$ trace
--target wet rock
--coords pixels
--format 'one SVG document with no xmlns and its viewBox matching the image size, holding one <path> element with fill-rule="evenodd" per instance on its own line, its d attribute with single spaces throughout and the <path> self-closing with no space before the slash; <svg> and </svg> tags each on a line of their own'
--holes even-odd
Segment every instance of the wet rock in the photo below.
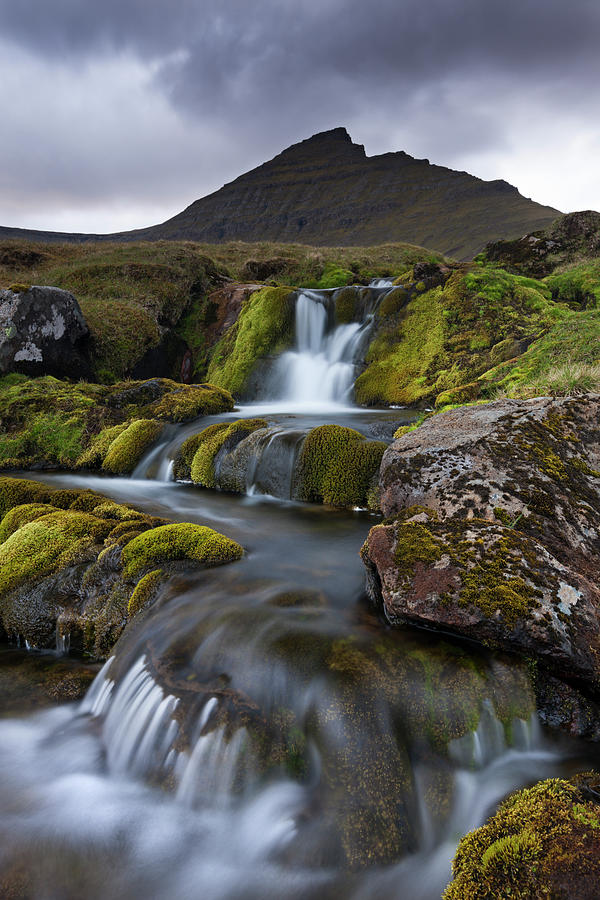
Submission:
<svg viewBox="0 0 600 900">
<path fill-rule="evenodd" d="M 462 839 L 453 862 L 453 880 L 444 893 L 443 900 L 485 900 L 492 897 L 538 898 L 549 897 L 559 900 L 594 900 L 598 895 L 598 879 L 600 875 L 600 836 L 599 821 L 600 777 L 595 773 L 585 773 L 570 780 L 552 779 L 540 782 L 532 787 L 512 794 L 486 823 Z"/>
<path fill-rule="evenodd" d="M 90 376 L 88 340 L 89 330 L 78 303 L 74 296 L 67 291 L 52 287 L 15 285 L 15 290 L 0 290 L 0 373 L 17 372 L 32 376 L 49 374 L 60 377 L 78 378 Z"/>
<path fill-rule="evenodd" d="M 600 500 L 600 396 L 592 395 L 576 398 L 499 401 L 483 406 L 457 409 L 427 420 L 420 428 L 401 437 L 384 454 L 380 475 L 381 508 L 389 520 L 371 530 L 362 554 L 369 572 L 369 591 L 392 623 L 410 622 L 459 634 L 495 647 L 531 656 L 551 666 L 557 675 L 585 683 L 594 690 L 600 689 L 600 589 L 598 585 Z"/>
</svg>

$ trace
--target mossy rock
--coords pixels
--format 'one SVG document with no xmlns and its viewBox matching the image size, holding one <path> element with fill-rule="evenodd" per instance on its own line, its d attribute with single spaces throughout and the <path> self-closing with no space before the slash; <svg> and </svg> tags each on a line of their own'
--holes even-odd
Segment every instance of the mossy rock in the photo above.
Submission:
<svg viewBox="0 0 600 900">
<path fill-rule="evenodd" d="M 134 469 L 146 451 L 159 437 L 163 429 L 161 423 L 148 419 L 137 419 L 113 440 L 102 463 L 102 469 L 112 474 L 130 474 Z"/>
<path fill-rule="evenodd" d="M 139 581 L 130 597 L 128 604 L 127 611 L 129 617 L 134 616 L 153 600 L 164 577 L 163 570 L 153 570 L 142 577 Z"/>
<path fill-rule="evenodd" d="M 557 306 L 551 302 L 549 290 L 543 283 L 507 273 L 492 267 L 469 264 L 451 270 L 447 269 L 436 278 L 403 282 L 408 297 L 389 295 L 381 304 L 366 357 L 366 368 L 356 381 L 355 394 L 358 403 L 365 406 L 398 404 L 409 405 L 431 403 L 440 392 L 471 384 L 498 364 L 499 357 L 509 344 L 517 346 L 519 355 L 530 344 L 548 331 L 557 315 Z M 496 344 L 491 347 L 493 334 Z"/>
<path fill-rule="evenodd" d="M 52 377 L 18 380 L 10 376 L 0 379 L 0 420 L 4 426 L 0 437 L 0 468 L 100 468 L 110 452 L 133 442 L 129 449 L 135 453 L 153 431 L 158 433 L 163 422 L 187 421 L 201 415 L 227 412 L 233 407 L 233 399 L 228 392 L 213 385 L 182 385 L 168 379 L 154 379 L 107 386 L 94 384 L 64 382 Z M 130 472 L 131 459 L 121 459 L 107 464 L 106 471 L 113 471 L 113 463 L 118 465 L 118 472 Z M 141 421 L 154 424 L 135 425 Z M 128 430 L 127 439 L 121 436 Z M 114 443 L 120 436 L 121 443 Z"/>
<path fill-rule="evenodd" d="M 233 409 L 233 398 L 229 392 L 213 384 L 195 384 L 191 385 L 182 385 L 175 387 L 150 408 L 152 415 L 158 419 L 177 423 L 190 421 L 198 417 L 219 414 Z"/>
<path fill-rule="evenodd" d="M 459 405 L 475 401 L 480 396 L 481 390 L 481 385 L 478 381 L 442 392 L 436 397 L 435 404 L 436 408 Z"/>
<path fill-rule="evenodd" d="M 386 443 L 366 440 L 363 435 L 352 429 L 336 425 L 324 425 L 311 430 L 303 442 L 298 461 L 295 494 L 299 499 L 311 502 L 322 502 L 330 505 L 344 507 L 351 506 L 368 507 L 371 493 L 376 485 L 381 460 L 386 448 Z"/>
<path fill-rule="evenodd" d="M 191 457 L 190 470 L 190 478 L 195 483 L 210 488 L 218 487 L 215 461 L 219 453 L 225 453 L 230 451 L 247 436 L 257 430 L 267 427 L 267 420 L 259 419 L 236 420 L 232 423 L 219 423 L 207 427 L 204 431 L 185 442 L 177 458 L 176 465 L 182 473 L 186 471 L 187 460 Z"/>
<path fill-rule="evenodd" d="M 185 559 L 208 567 L 220 565 L 239 559 L 243 554 L 243 548 L 236 542 L 205 526 L 182 523 L 161 526 L 137 536 L 126 545 L 122 555 L 125 575 L 131 577 L 138 575 L 147 565 L 159 562 Z"/>
<path fill-rule="evenodd" d="M 534 900 L 543 897 L 568 900 L 594 900 L 597 896 L 600 873 L 600 806 L 598 802 L 600 779 L 594 772 L 569 782 L 561 779 L 547 780 L 511 795 L 488 822 L 462 839 L 453 862 L 453 880 L 444 893 L 443 900 L 489 900 L 500 897 L 507 897 Z"/>
<path fill-rule="evenodd" d="M 359 299 L 359 295 L 356 289 L 352 288 L 343 288 L 335 294 L 335 312 L 336 324 L 347 324 L 356 320 L 360 308 Z"/>
<path fill-rule="evenodd" d="M 133 615 L 155 598 L 160 581 L 179 569 L 218 565 L 238 559 L 244 553 L 240 545 L 209 528 L 189 523 L 169 525 L 166 520 L 144 514 L 90 491 L 58 490 L 27 480 L 2 477 L 0 481 L 0 623 L 10 637 L 21 637 L 40 649 L 54 646 L 57 629 L 70 633 L 72 647 L 98 658 L 105 658 L 125 627 L 128 615 Z M 137 582 L 145 568 L 151 568 L 153 577 Z"/>
</svg>

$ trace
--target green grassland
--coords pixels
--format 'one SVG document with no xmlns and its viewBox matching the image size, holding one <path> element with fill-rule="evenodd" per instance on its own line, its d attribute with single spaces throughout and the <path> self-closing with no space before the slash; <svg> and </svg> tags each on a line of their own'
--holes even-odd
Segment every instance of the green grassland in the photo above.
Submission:
<svg viewBox="0 0 600 900">
<path fill-rule="evenodd" d="M 93 361 L 97 381 L 109 385 L 131 378 L 143 357 L 170 335 L 192 350 L 194 381 L 207 381 L 240 397 L 261 363 L 293 342 L 293 291 L 300 287 L 338 287 L 367 284 L 372 277 L 391 277 L 398 286 L 379 307 L 363 370 L 356 381 L 356 401 L 363 406 L 409 405 L 442 407 L 500 396 L 530 396 L 600 389 L 600 258 L 597 251 L 600 217 L 588 213 L 562 217 L 546 232 L 536 232 L 537 237 L 495 244 L 470 263 L 455 263 L 425 249 L 409 244 L 384 244 L 372 247 L 327 248 L 269 242 L 208 244 L 179 241 L 135 243 L 37 244 L 20 240 L 0 241 L 0 285 L 52 284 L 75 293 L 91 330 Z M 82 437 L 60 419 L 51 430 L 69 458 L 82 449 Z M 226 317 L 225 289 L 238 283 L 249 286 L 233 321 Z M 338 321 L 350 321 L 360 307 L 350 293 L 340 292 L 337 304 Z M 423 280 L 423 262 L 434 275 Z M 175 379 L 177 372 L 159 372 Z"/>
</svg>

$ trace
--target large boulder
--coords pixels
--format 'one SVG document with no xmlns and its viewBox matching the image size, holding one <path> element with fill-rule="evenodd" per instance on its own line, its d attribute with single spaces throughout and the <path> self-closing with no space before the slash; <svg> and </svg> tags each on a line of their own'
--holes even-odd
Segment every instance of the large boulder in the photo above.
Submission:
<svg viewBox="0 0 600 900">
<path fill-rule="evenodd" d="M 484 406 L 464 407 L 436 416 L 392 444 L 383 457 L 380 477 L 381 507 L 387 519 L 371 530 L 362 552 L 369 574 L 370 592 L 391 623 L 413 623 L 461 635 L 493 647 L 516 652 L 546 663 L 554 673 L 595 690 L 600 684 L 600 395 L 572 398 L 497 401 Z"/>
<path fill-rule="evenodd" d="M 52 287 L 19 285 L 7 290 L 0 290 L 0 374 L 17 372 L 32 376 L 45 375 L 74 378 L 87 377 L 90 373 L 88 342 L 89 330 L 76 298 L 67 291 Z"/>
</svg>

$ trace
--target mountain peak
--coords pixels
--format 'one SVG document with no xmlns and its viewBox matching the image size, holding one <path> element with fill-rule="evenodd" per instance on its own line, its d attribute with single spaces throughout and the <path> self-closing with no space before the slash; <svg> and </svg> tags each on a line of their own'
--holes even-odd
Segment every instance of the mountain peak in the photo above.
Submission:
<svg viewBox="0 0 600 900">
<path fill-rule="evenodd" d="M 275 157 L 276 160 L 283 159 L 287 162 L 292 158 L 307 158 L 324 157 L 332 155 L 338 158 L 342 156 L 349 159 L 364 160 L 366 156 L 364 146 L 354 143 L 346 128 L 338 127 L 325 131 L 316 133 L 310 137 L 288 147 Z"/>
</svg>

